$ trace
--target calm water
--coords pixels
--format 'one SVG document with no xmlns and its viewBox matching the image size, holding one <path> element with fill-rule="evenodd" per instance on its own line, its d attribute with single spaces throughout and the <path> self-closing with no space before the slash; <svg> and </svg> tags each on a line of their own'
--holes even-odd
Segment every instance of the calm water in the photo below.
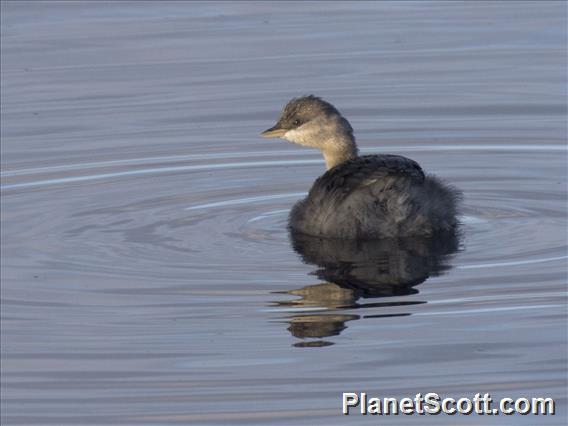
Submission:
<svg viewBox="0 0 568 426">
<path fill-rule="evenodd" d="M 566 74 L 566 4 L 562 2 L 403 2 L 387 3 L 200 3 L 2 2 L 2 424 L 378 424 L 566 424 Z M 272 125 L 285 101 L 303 93 L 315 93 L 333 102 L 351 121 L 363 151 L 405 154 L 465 191 L 462 241 L 352 244 L 289 239 L 286 229 L 287 212 L 324 170 L 320 154 L 280 141 L 259 139 L 258 132 Z M 558 413 L 555 417 L 490 417 L 440 416 L 385 419 L 340 415 L 340 393 L 361 391 L 377 396 L 404 397 L 427 391 L 454 398 L 488 392 L 494 397 L 555 397 Z"/>
</svg>

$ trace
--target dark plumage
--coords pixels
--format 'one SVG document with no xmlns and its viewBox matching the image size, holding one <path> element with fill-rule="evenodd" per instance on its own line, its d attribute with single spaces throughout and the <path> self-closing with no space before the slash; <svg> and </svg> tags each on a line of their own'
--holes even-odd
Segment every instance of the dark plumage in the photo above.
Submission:
<svg viewBox="0 0 568 426">
<path fill-rule="evenodd" d="M 280 137 L 298 144 L 321 149 L 329 170 L 315 181 L 307 197 L 296 204 L 290 214 L 289 225 L 294 231 L 316 236 L 335 238 L 364 239 L 407 236 L 421 236 L 453 232 L 457 225 L 457 206 L 461 196 L 460 192 L 431 175 L 425 175 L 418 163 L 405 157 L 394 155 L 380 155 L 358 156 L 351 126 L 332 105 L 314 96 L 309 96 L 292 100 L 285 108 L 277 124 L 262 134 L 267 137 Z"/>
</svg>

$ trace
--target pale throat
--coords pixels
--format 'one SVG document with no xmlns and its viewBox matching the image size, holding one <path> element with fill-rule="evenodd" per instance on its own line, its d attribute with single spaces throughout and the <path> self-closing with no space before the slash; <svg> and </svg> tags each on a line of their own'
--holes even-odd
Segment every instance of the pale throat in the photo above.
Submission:
<svg viewBox="0 0 568 426">
<path fill-rule="evenodd" d="M 350 142 L 337 145 L 331 145 L 321 149 L 326 165 L 326 169 L 329 170 L 334 167 L 358 156 L 358 150 L 356 145 L 354 141 L 348 141 Z"/>
<path fill-rule="evenodd" d="M 326 169 L 328 170 L 342 163 L 358 156 L 358 150 L 354 139 L 352 135 L 335 135 L 324 141 L 320 137 L 314 136 L 314 132 L 309 132 L 294 130 L 290 130 L 282 137 L 284 139 L 303 146 L 320 149 L 324 157 L 326 165 Z"/>
</svg>

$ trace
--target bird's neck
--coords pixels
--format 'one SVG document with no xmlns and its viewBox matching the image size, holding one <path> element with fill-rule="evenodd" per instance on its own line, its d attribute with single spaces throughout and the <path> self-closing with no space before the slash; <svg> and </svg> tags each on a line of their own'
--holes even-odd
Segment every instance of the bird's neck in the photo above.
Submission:
<svg viewBox="0 0 568 426">
<path fill-rule="evenodd" d="M 326 144 L 326 147 L 322 151 L 325 161 L 327 171 L 334 167 L 358 156 L 358 150 L 354 139 L 354 137 L 344 137 Z"/>
</svg>

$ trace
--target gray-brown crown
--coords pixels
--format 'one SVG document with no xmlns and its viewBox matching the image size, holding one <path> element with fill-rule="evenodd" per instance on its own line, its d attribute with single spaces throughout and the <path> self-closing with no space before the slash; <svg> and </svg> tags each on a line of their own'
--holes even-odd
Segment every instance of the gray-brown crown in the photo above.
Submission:
<svg viewBox="0 0 568 426">
<path fill-rule="evenodd" d="M 323 116 L 336 115 L 341 116 L 338 110 L 331 104 L 313 95 L 309 95 L 292 99 L 284 108 L 278 123 L 279 127 L 285 129 L 294 129 L 304 124 L 317 117 Z"/>
</svg>

